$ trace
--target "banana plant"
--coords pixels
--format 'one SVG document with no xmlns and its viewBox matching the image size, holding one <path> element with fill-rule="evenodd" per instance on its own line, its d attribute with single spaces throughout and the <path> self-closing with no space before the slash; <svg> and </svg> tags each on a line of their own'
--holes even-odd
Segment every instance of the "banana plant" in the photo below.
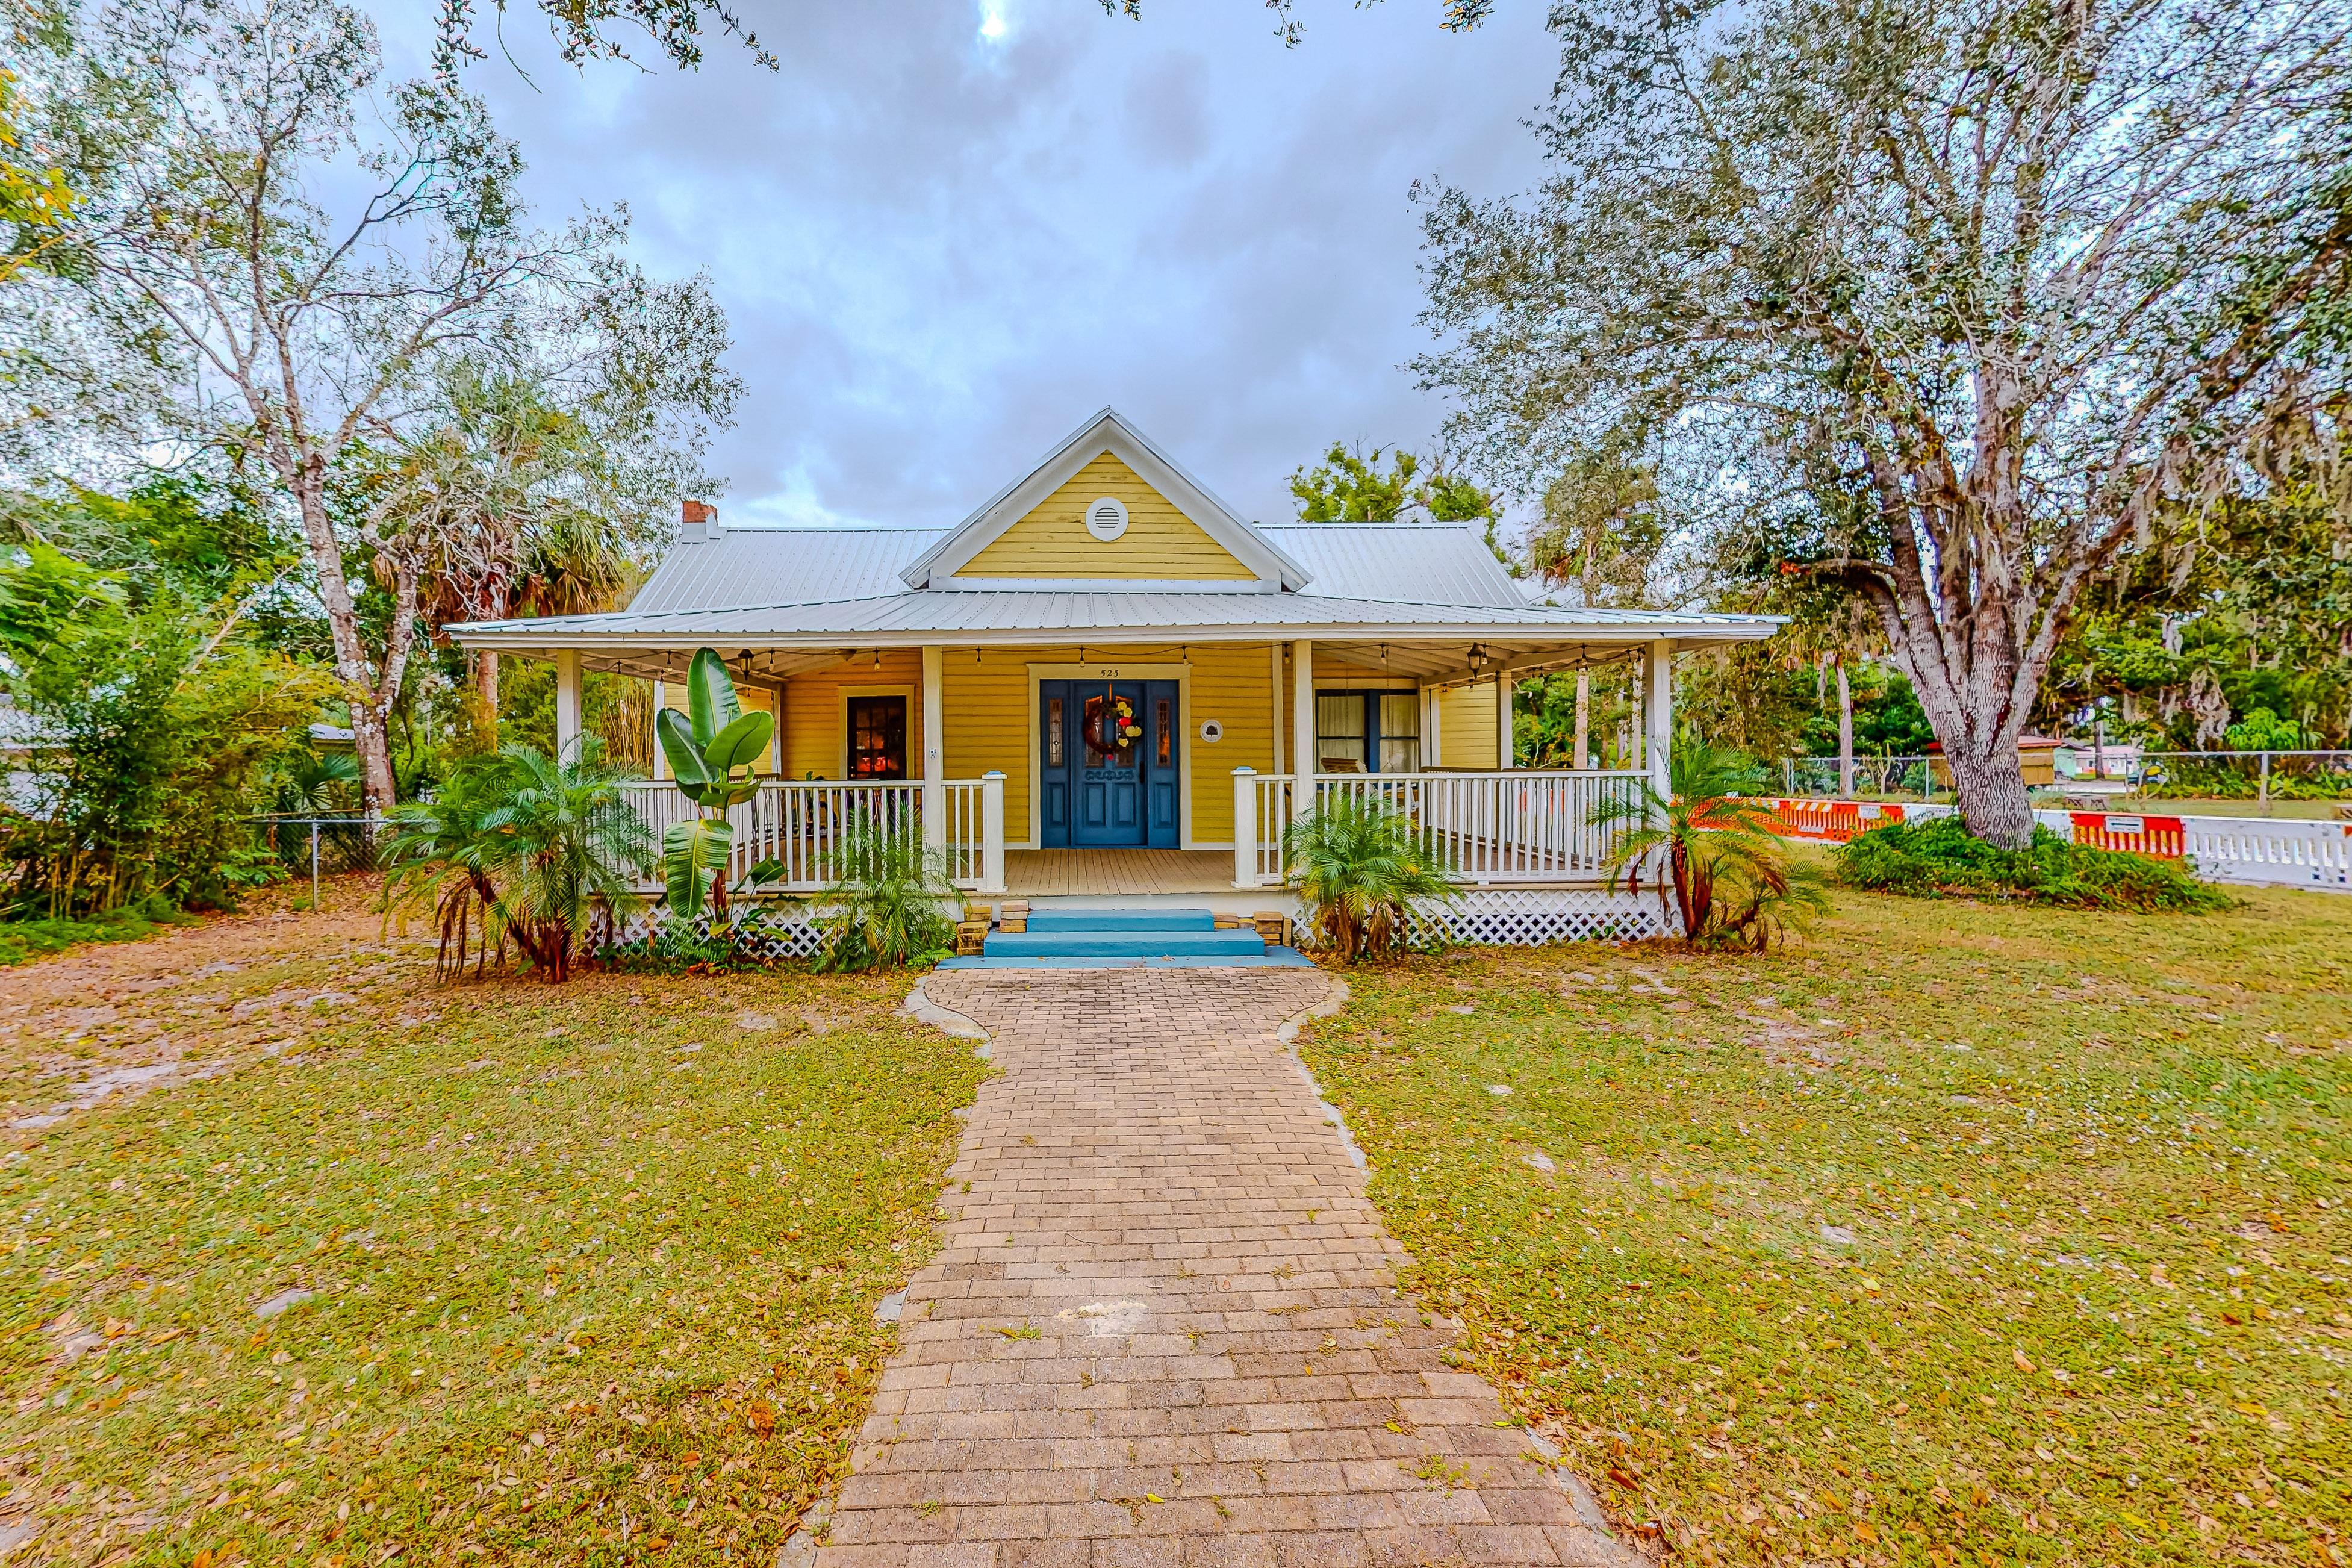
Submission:
<svg viewBox="0 0 2352 1568">
<path fill-rule="evenodd" d="M 707 905 L 715 916 L 725 916 L 728 899 L 726 874 L 733 848 L 732 827 L 725 814 L 728 807 L 751 798 L 759 788 L 754 765 L 768 749 L 774 731 L 774 718 L 766 712 L 744 712 L 722 660 L 712 649 L 703 647 L 695 654 L 687 680 L 688 708 L 685 713 L 665 707 L 656 716 L 656 732 L 680 793 L 702 810 L 699 816 L 669 826 L 663 837 L 663 862 L 669 911 L 688 922 L 701 915 Z"/>
</svg>

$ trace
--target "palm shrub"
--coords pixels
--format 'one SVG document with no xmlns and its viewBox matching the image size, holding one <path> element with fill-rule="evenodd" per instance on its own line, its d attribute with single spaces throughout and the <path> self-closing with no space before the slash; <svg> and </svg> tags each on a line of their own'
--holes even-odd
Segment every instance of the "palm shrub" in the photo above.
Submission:
<svg viewBox="0 0 2352 1568">
<path fill-rule="evenodd" d="M 436 975 L 443 980 L 463 973 L 470 952 L 478 976 L 496 956 L 502 960 L 507 941 L 496 874 L 503 868 L 504 837 L 489 819 L 504 806 L 512 784 L 511 770 L 503 755 L 471 759 L 454 769 L 431 799 L 400 804 L 386 815 L 386 832 L 379 852 L 386 874 L 383 900 L 387 920 L 429 909 L 437 931 Z"/>
<path fill-rule="evenodd" d="M 1602 801 L 1589 814 L 1591 825 L 1617 829 L 1606 866 L 1633 892 L 1652 879 L 1663 908 L 1679 914 L 1686 946 L 1746 949 L 1759 952 L 1802 931 L 1811 917 L 1829 908 L 1822 877 L 1813 867 L 1790 862 L 1766 802 L 1754 798 L 1766 783 L 1755 761 L 1735 751 L 1685 740 L 1674 748 L 1670 765 L 1671 797 L 1661 796 L 1645 778 L 1631 793 Z"/>
<path fill-rule="evenodd" d="M 1297 879 L 1299 896 L 1311 912 L 1310 925 L 1324 944 L 1349 963 L 1394 950 L 1408 940 L 1414 906 L 1452 901 L 1459 895 L 1441 858 L 1406 815 L 1385 801 L 1336 791 L 1325 797 L 1309 816 L 1288 826 L 1284 834 L 1285 855 Z"/>
<path fill-rule="evenodd" d="M 491 821 L 503 838 L 507 885 L 501 906 L 507 930 L 520 950 L 553 984 L 569 978 L 576 946 L 600 907 L 616 923 L 644 906 L 633 889 L 633 875 L 648 871 L 655 860 L 649 826 L 622 794 L 623 773 L 603 763 L 599 743 L 584 737 L 575 761 L 560 762 L 525 744 L 509 745 L 500 753 L 509 763 L 514 786 Z"/>
<path fill-rule="evenodd" d="M 926 848 L 908 823 L 880 823 L 855 817 L 836 845 L 836 878 L 818 898 L 824 911 L 816 921 L 824 937 L 814 964 L 820 972 L 846 972 L 903 966 L 925 955 L 951 949 L 954 927 L 941 907 L 958 896 L 940 853 Z"/>
<path fill-rule="evenodd" d="M 617 921 L 644 906 L 631 882 L 654 864 L 652 832 L 621 792 L 622 773 L 604 764 L 592 738 L 571 762 L 557 761 L 528 745 L 515 744 L 455 774 L 435 800 L 394 807 L 384 847 L 386 914 L 429 906 L 439 928 L 438 973 L 462 973 L 471 941 L 477 974 L 510 942 L 551 984 L 570 978 L 577 947 L 600 907 Z"/>
</svg>

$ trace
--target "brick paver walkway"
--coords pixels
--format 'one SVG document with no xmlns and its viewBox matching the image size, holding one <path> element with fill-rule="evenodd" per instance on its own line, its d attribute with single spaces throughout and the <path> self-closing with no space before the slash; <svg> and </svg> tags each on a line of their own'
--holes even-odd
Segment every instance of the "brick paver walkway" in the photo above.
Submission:
<svg viewBox="0 0 2352 1568">
<path fill-rule="evenodd" d="M 1441 1355 L 1453 1335 L 1393 1289 L 1399 1247 L 1381 1232 L 1360 1175 L 1275 1031 L 1284 1019 L 1323 998 L 1328 982 L 1311 970 L 936 974 L 926 994 L 988 1027 L 1000 1072 L 982 1089 L 950 1181 L 944 1251 L 911 1281 L 899 1337 L 817 1561 L 819 1568 L 1010 1568 L 1013 1565 L 1269 1565 L 1621 1563 L 1633 1559 L 1579 1517 L 1479 1377 L 1448 1370 Z"/>
</svg>

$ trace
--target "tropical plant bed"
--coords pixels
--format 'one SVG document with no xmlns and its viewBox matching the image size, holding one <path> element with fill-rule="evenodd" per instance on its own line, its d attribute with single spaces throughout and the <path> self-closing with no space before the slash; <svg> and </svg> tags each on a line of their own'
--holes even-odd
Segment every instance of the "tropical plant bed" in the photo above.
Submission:
<svg viewBox="0 0 2352 1568">
<path fill-rule="evenodd" d="M 1849 841 L 1833 853 L 1839 879 L 1853 888 L 1918 897 L 1963 896 L 2007 899 L 2085 910 L 2207 912 L 2231 908 L 2231 895 L 2200 881 L 2180 863 L 2069 842 L 2046 827 L 2036 826 L 2032 845 L 2021 850 L 2006 849 L 1972 836 L 1958 816 L 1879 826 Z"/>
<path fill-rule="evenodd" d="M 83 1074 L 135 1068 L 165 1036 L 185 1055 L 178 1079 L 19 1131 L 1 1183 L 11 1220 L 0 1284 L 7 1317 L 0 1432 L 46 1560 L 139 1563 L 462 1562 L 524 1563 L 771 1562 L 808 1504 L 835 1482 L 893 1335 L 875 1309 L 922 1260 L 957 1121 L 984 1069 L 961 1044 L 894 1015 L 904 979 L 766 974 L 684 977 L 585 973 L 560 991 L 517 980 L 436 986 L 422 944 L 383 941 L 377 920 L 342 889 L 322 917 L 218 924 L 110 953 L 105 975 L 50 984 L 43 963 L 11 972 L 0 997 L 26 1005 L 9 1041 L 19 1119 Z"/>
<path fill-rule="evenodd" d="M 1955 902 L 1934 906 L 1842 891 L 1812 943 L 1761 956 L 1695 956 L 1661 946 L 1460 952 L 1360 971 L 1349 1005 L 1304 1041 L 1309 1063 L 1370 1158 L 1374 1200 L 1414 1259 L 1407 1282 L 1465 1325 L 1465 1363 L 1500 1385 L 1515 1415 L 1559 1434 L 1570 1462 L 1625 1524 L 1673 1542 L 1689 1563 L 2150 1563 L 2332 1562 L 2352 1534 L 2352 1489 L 2344 1462 L 2352 1237 L 2352 900 L 2260 889 L 2242 910 L 2198 921 Z"/>
</svg>

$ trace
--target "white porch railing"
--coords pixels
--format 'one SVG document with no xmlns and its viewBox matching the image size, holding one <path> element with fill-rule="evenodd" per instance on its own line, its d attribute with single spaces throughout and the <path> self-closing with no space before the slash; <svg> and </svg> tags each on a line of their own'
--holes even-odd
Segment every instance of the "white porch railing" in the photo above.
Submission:
<svg viewBox="0 0 2352 1568">
<path fill-rule="evenodd" d="M 1314 775 L 1318 801 L 1341 796 L 1384 802 L 1412 821 L 1428 849 L 1459 879 L 1474 885 L 1589 883 L 1601 881 L 1616 829 L 1592 826 L 1591 814 L 1605 800 L 1631 800 L 1647 774 L 1637 772 L 1500 770 L 1481 772 Z M 1295 775 L 1258 774 L 1244 768 L 1235 776 L 1235 886 L 1278 887 L 1286 878 L 1279 841 L 1295 808 Z"/>
<path fill-rule="evenodd" d="M 839 879 L 844 846 L 853 831 L 868 825 L 892 834 L 922 834 L 924 784 L 919 781 L 858 782 L 767 780 L 752 798 L 728 809 L 735 838 L 727 879 L 737 882 L 761 861 L 775 860 L 782 869 L 772 885 L 792 892 L 814 892 Z M 943 783 L 935 843 L 955 886 L 971 890 L 1002 891 L 1003 870 L 1002 774 Z M 651 826 L 657 842 L 667 827 L 700 813 L 670 782 L 639 782 L 623 785 L 624 795 Z"/>
</svg>

